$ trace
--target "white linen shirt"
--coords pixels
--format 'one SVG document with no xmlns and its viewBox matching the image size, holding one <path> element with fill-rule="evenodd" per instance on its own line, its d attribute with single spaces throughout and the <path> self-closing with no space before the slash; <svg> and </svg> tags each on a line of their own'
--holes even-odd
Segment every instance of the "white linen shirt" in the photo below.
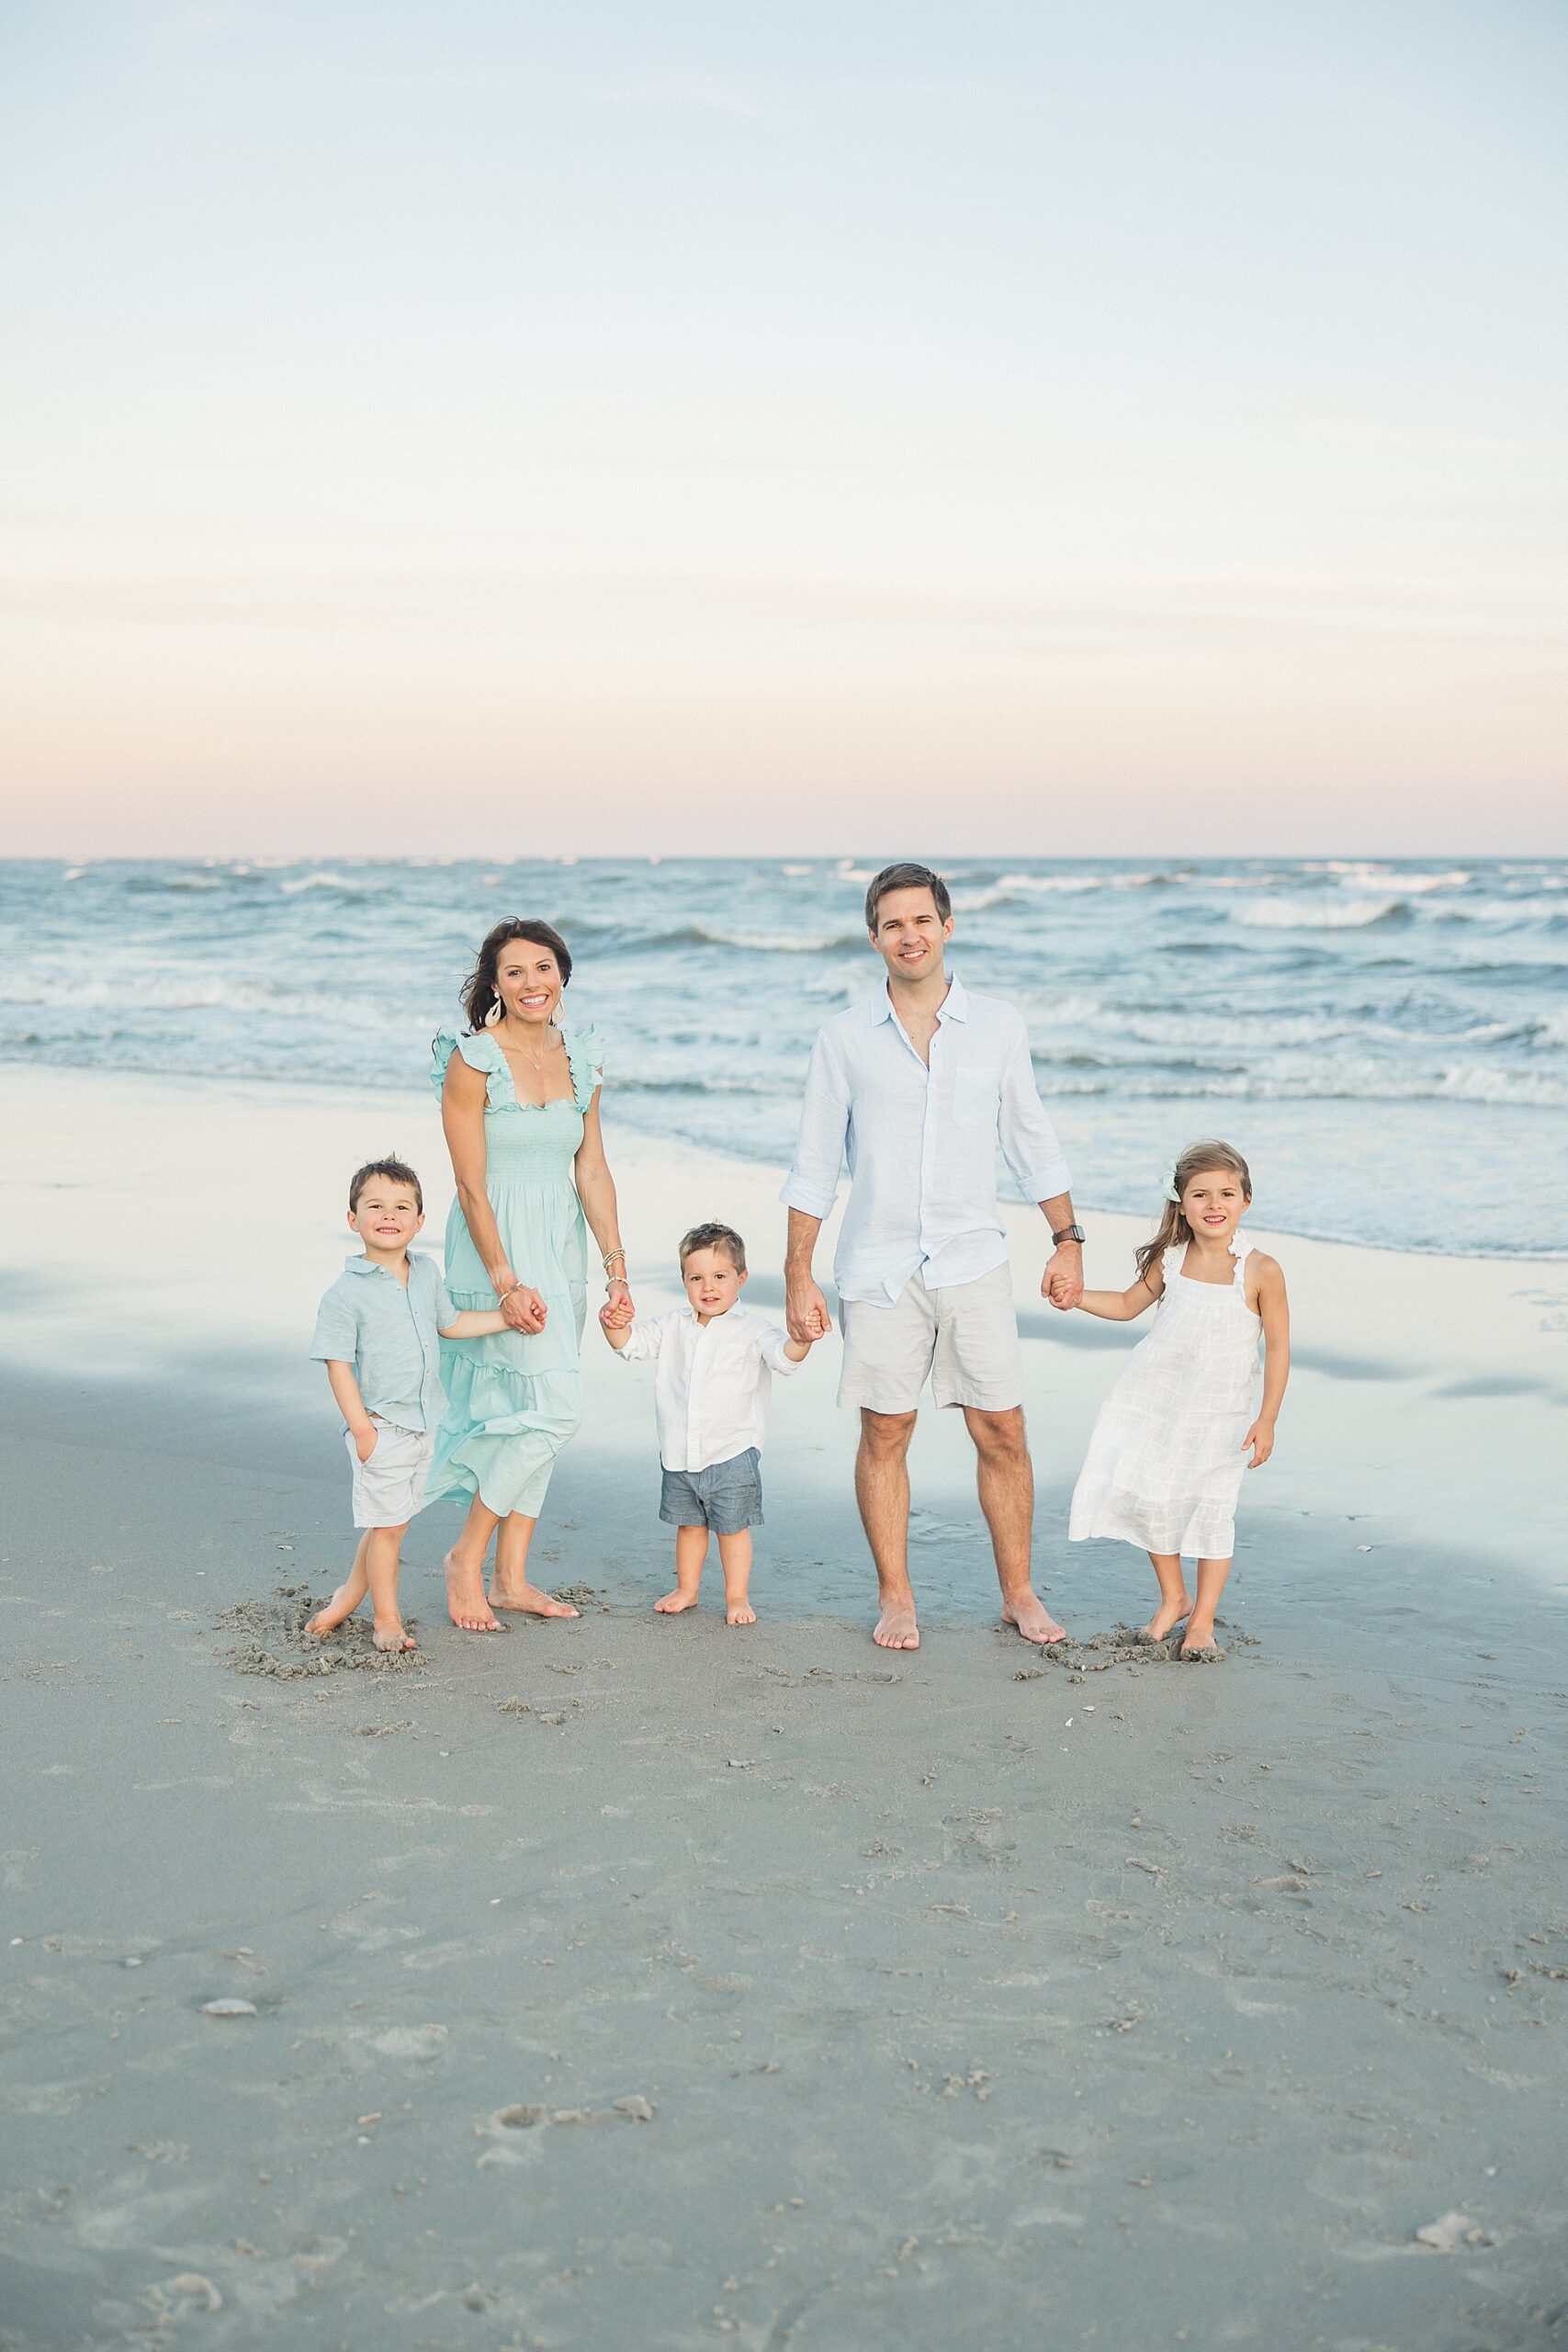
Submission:
<svg viewBox="0 0 1568 2352">
<path fill-rule="evenodd" d="M 623 1361 L 657 1358 L 655 1406 L 661 1462 L 668 1469 L 694 1473 L 762 1445 L 772 1371 L 791 1374 L 801 1367 L 784 1354 L 787 1334 L 739 1305 L 702 1324 L 689 1304 L 658 1317 L 635 1319 L 618 1353 Z"/>
<path fill-rule="evenodd" d="M 928 1069 L 894 1012 L 887 987 L 824 1023 L 812 1049 L 794 1163 L 780 1197 L 787 1205 L 822 1219 L 831 1213 L 846 1158 L 852 1183 L 835 1256 L 835 1278 L 840 1300 L 892 1305 L 918 1270 L 930 1289 L 973 1282 L 1006 1261 L 1007 1245 L 997 1200 L 998 1147 L 1025 1197 L 1039 1203 L 1068 1192 L 1072 1178 L 1035 1084 L 1026 1026 L 1018 1011 L 1004 1001 L 968 990 L 953 976 L 931 1044 Z"/>
</svg>

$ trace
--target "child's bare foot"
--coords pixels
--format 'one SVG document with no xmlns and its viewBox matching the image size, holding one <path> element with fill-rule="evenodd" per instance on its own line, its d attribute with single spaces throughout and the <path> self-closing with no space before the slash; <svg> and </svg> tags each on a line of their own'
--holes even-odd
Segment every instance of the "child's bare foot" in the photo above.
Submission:
<svg viewBox="0 0 1568 2352">
<path fill-rule="evenodd" d="M 478 1567 L 467 1568 L 457 1563 L 454 1553 L 448 1552 L 444 1561 L 448 1611 L 451 1623 L 460 1630 L 491 1632 L 502 1630 L 484 1599 L 482 1577 Z"/>
<path fill-rule="evenodd" d="M 1183 1591 L 1178 1600 L 1164 1600 L 1153 1616 L 1141 1630 L 1141 1637 L 1149 1643 L 1165 1640 L 1181 1621 L 1189 1616 L 1193 1605 L 1190 1596 Z"/>
<path fill-rule="evenodd" d="M 418 1644 L 407 1632 L 400 1621 L 395 1620 L 385 1625 L 378 1623 L 373 1630 L 373 1644 L 377 1650 L 386 1653 L 400 1653 L 415 1649 Z"/>
<path fill-rule="evenodd" d="M 677 1588 L 660 1598 L 654 1604 L 655 1611 L 660 1613 L 681 1613 L 695 1606 L 699 1596 L 695 1592 L 686 1593 Z"/>
<path fill-rule="evenodd" d="M 731 1625 L 754 1623 L 757 1616 L 745 1597 L 727 1600 L 727 1623 Z"/>
<path fill-rule="evenodd" d="M 365 1586 L 350 1580 L 338 1588 L 325 1605 L 306 1623 L 305 1632 L 319 1638 L 333 1632 L 353 1614 L 365 1592 Z"/>
<path fill-rule="evenodd" d="M 492 1578 L 489 1599 L 491 1607 L 550 1619 L 570 1619 L 578 1617 L 580 1612 L 576 1607 L 526 1583 L 513 1589 Z"/>
<path fill-rule="evenodd" d="M 1217 1662 L 1223 1654 L 1215 1640 L 1213 1625 L 1201 1626 L 1190 1621 L 1178 1652 L 1180 1659 L 1187 1662 Z"/>
</svg>

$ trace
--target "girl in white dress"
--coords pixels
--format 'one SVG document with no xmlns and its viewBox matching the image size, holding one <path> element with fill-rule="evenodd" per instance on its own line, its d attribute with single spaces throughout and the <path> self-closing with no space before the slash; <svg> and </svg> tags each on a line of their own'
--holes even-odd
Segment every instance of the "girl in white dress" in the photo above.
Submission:
<svg viewBox="0 0 1568 2352">
<path fill-rule="evenodd" d="M 1213 1619 L 1232 1563 L 1235 1508 L 1244 1468 L 1261 1466 L 1272 1452 L 1275 1423 L 1289 1373 L 1289 1317 L 1284 1279 L 1277 1261 L 1250 1246 L 1237 1230 L 1252 1194 L 1247 1162 L 1232 1146 L 1208 1139 L 1189 1146 L 1175 1164 L 1158 1231 L 1134 1253 L 1138 1277 L 1125 1292 L 1085 1291 L 1080 1308 L 1108 1320 L 1127 1321 L 1156 1305 L 1154 1329 L 1138 1345 L 1099 1415 L 1072 1499 L 1069 1539 L 1119 1538 L 1146 1549 L 1160 1586 L 1160 1603 L 1141 1638 L 1161 1642 L 1187 1620 L 1179 1655 L 1189 1661 L 1218 1659 Z M 1197 1557 L 1197 1601 L 1187 1591 L 1182 1555 Z M 1258 1396 L 1258 1338 L 1265 1342 L 1261 1400 Z M 1166 1253 L 1179 1251 L 1179 1261 L 1168 1270 Z"/>
</svg>

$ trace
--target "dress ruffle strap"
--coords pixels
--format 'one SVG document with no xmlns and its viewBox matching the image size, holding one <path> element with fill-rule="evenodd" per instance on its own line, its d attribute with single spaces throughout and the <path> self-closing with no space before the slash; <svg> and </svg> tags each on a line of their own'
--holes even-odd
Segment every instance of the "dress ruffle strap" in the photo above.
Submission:
<svg viewBox="0 0 1568 2352">
<path fill-rule="evenodd" d="M 487 1106 L 492 1108 L 517 1107 L 511 1070 L 497 1043 L 486 1034 L 472 1035 L 444 1024 L 433 1041 L 432 1083 L 438 1095 L 442 1091 L 450 1057 L 455 1050 L 470 1068 L 484 1074 L 487 1080 Z"/>
</svg>

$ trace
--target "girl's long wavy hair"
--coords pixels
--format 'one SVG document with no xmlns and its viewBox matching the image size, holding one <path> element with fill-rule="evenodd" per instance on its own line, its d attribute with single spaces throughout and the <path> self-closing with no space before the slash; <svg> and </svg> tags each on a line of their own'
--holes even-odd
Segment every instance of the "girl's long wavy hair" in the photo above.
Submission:
<svg viewBox="0 0 1568 2352">
<path fill-rule="evenodd" d="M 564 939 L 549 923 L 537 919 L 509 919 L 497 923 L 481 942 L 473 968 L 460 993 L 471 1033 L 481 1033 L 501 1001 L 494 982 L 501 950 L 513 940 L 522 940 L 548 949 L 556 958 L 564 989 L 571 976 L 572 957 Z"/>
<path fill-rule="evenodd" d="M 1179 1196 L 1197 1174 L 1221 1170 L 1236 1177 L 1248 1203 L 1253 1195 L 1247 1162 L 1234 1146 L 1210 1137 L 1187 1146 L 1177 1159 L 1172 1179 L 1173 1187 Z M 1159 1226 L 1152 1238 L 1135 1250 L 1135 1261 L 1140 1280 L 1160 1264 L 1167 1250 L 1183 1245 L 1195 1237 L 1179 1200 L 1166 1200 Z"/>
</svg>

